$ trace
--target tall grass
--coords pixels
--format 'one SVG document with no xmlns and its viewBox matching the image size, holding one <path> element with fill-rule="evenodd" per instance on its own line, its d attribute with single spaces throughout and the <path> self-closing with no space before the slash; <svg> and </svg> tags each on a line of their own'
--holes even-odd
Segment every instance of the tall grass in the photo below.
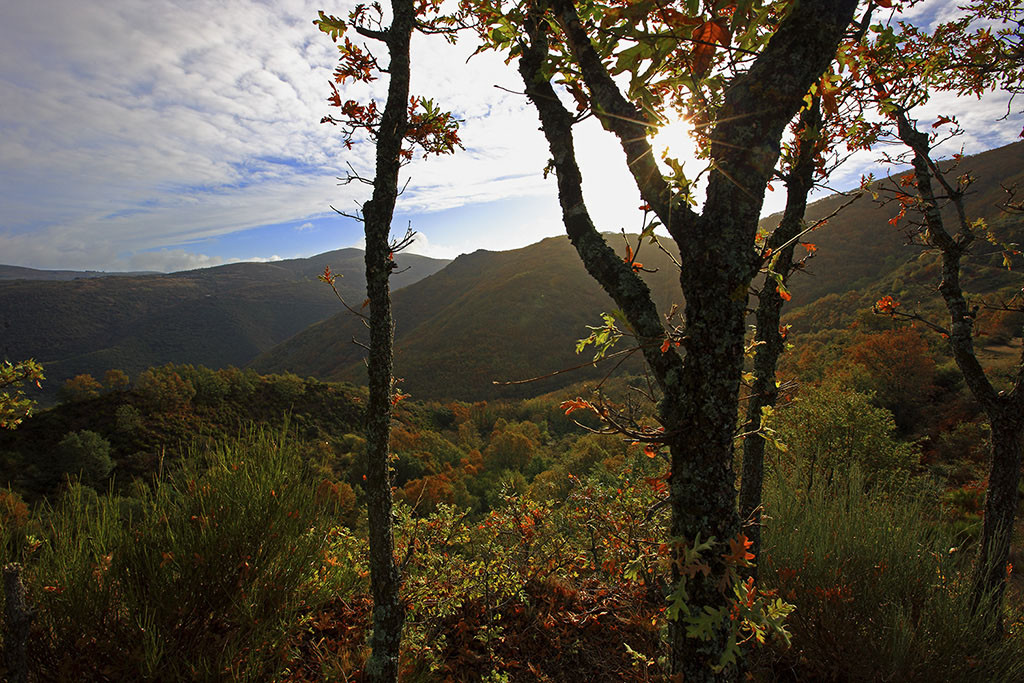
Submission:
<svg viewBox="0 0 1024 683">
<path fill-rule="evenodd" d="M 1020 605 L 1011 606 L 1006 622 L 1011 625 L 1005 634 L 997 631 L 988 615 L 972 615 L 969 594 L 970 555 L 959 550 L 957 537 L 935 520 L 934 505 L 921 497 L 899 498 L 880 489 L 867 490 L 858 468 L 852 468 L 849 478 L 808 493 L 777 477 L 766 490 L 767 523 L 762 578 L 766 587 L 778 589 L 783 597 L 798 606 L 787 622 L 793 634 L 793 647 L 770 666 L 772 679 L 790 675 L 801 680 L 905 681 L 1024 681 L 1024 636 L 1020 624 Z"/>
<path fill-rule="evenodd" d="M 72 484 L 56 503 L 39 511 L 18 554 L 25 563 L 29 594 L 38 611 L 30 650 L 36 675 L 42 680 L 160 680 L 265 679 L 273 674 L 304 611 L 321 605 L 338 586 L 328 585 L 339 572 L 327 573 L 322 564 L 330 525 L 315 498 L 315 481 L 294 448 L 275 435 L 257 431 L 236 442 L 193 453 L 173 479 L 139 487 L 131 499 L 97 495 L 87 488 Z"/>
</svg>

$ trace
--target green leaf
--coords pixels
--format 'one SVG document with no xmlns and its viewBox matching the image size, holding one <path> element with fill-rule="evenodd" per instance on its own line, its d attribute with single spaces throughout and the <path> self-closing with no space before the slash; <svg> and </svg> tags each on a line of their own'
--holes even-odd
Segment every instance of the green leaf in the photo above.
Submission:
<svg viewBox="0 0 1024 683">
<path fill-rule="evenodd" d="M 338 38 L 344 35 L 347 29 L 347 25 L 345 21 L 335 16 L 325 14 L 321 9 L 319 12 L 319 18 L 313 21 L 320 31 L 329 35 L 333 41 L 337 42 Z"/>
</svg>

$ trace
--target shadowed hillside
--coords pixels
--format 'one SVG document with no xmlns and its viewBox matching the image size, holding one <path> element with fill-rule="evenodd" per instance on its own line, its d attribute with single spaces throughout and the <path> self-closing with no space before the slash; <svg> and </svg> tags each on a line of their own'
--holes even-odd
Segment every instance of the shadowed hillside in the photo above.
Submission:
<svg viewBox="0 0 1024 683">
<path fill-rule="evenodd" d="M 527 384 L 495 387 L 492 382 L 530 378 L 573 366 L 592 358 L 592 352 L 575 355 L 575 341 L 588 335 L 587 325 L 598 325 L 601 313 L 614 311 L 615 305 L 585 271 L 566 237 L 555 237 L 509 253 L 480 251 L 458 258 L 441 271 L 394 295 L 396 327 L 396 375 L 404 378 L 403 388 L 419 399 L 454 397 L 470 400 L 531 396 L 574 382 L 603 375 L 615 361 L 606 361 L 603 369 L 590 368 Z M 885 293 L 901 293 L 891 287 L 914 281 L 913 295 L 925 300 L 937 281 L 929 259 L 918 247 L 908 246 L 903 228 L 888 224 L 896 208 L 878 205 L 867 195 L 804 239 L 818 247 L 805 272 L 796 274 L 791 281 L 792 300 L 783 313 L 794 312 L 798 330 L 849 324 L 855 314 Z M 343 312 L 310 328 L 255 360 L 252 366 L 262 372 L 294 372 L 330 380 L 365 381 L 364 350 L 353 339 L 365 344 L 368 335 L 360 320 Z M 978 176 L 967 203 L 971 215 L 985 217 L 1003 238 L 1021 241 L 1020 217 L 1005 217 L 997 205 L 1007 197 L 1000 185 L 1024 184 L 1024 142 L 963 159 L 961 168 Z M 998 250 L 979 239 L 979 258 L 965 260 L 966 282 L 978 292 L 999 292 L 1020 277 L 1002 267 Z M 645 276 L 655 291 L 659 309 L 666 313 L 673 302 L 681 303 L 676 266 L 654 248 L 646 245 L 638 260 L 659 271 Z M 825 217 L 847 200 L 835 195 L 810 205 L 808 220 Z M 610 243 L 621 249 L 622 240 L 613 236 Z M 764 219 L 769 224 L 779 219 L 775 216 Z M 639 362 L 628 369 L 640 370 Z M 616 349 L 628 347 L 625 340 Z"/>
<path fill-rule="evenodd" d="M 921 252 L 920 248 L 908 246 L 904 231 L 909 221 L 905 219 L 895 228 L 887 222 L 898 212 L 895 205 L 881 206 L 865 195 L 827 224 L 807 235 L 803 241 L 814 243 L 818 248 L 805 273 L 794 276 L 791 289 L 793 297 L 787 308 L 791 310 L 830 294 L 838 294 L 867 287 L 893 273 L 902 266 L 917 259 Z M 970 216 L 986 218 L 992 226 L 1002 224 L 1004 231 L 1010 229 L 1020 237 L 1020 216 L 1014 220 L 1002 213 L 999 206 L 1008 196 L 1001 186 L 1011 187 L 1016 184 L 1024 190 L 1024 141 L 962 159 L 959 171 L 972 173 L 977 179 L 966 198 L 966 208 Z M 807 211 L 808 223 L 826 217 L 846 201 L 846 197 L 834 195 L 810 204 Z M 777 222 L 780 216 L 775 214 L 762 222 L 770 224 Z"/>
<path fill-rule="evenodd" d="M 45 365 L 47 379 L 43 390 L 51 397 L 65 379 L 84 372 L 100 377 L 109 368 L 119 368 L 133 374 L 151 366 L 171 362 L 200 364 L 211 367 L 243 366 L 259 354 L 316 322 L 336 313 L 342 307 L 328 286 L 316 279 L 326 265 L 342 276 L 336 283 L 342 294 L 358 303 L 365 295 L 362 250 L 343 249 L 308 258 L 266 263 L 240 263 L 163 275 L 101 277 L 60 282 L 29 280 L 0 281 L 0 357 L 15 359 L 34 358 Z M 448 262 L 415 255 L 402 255 L 395 286 L 405 286 L 436 271 Z"/>
<path fill-rule="evenodd" d="M 403 388 L 418 398 L 454 396 L 470 400 L 533 395 L 588 377 L 596 377 L 608 371 L 616 361 L 605 361 L 604 365 L 525 385 L 493 386 L 492 381 L 522 380 L 583 363 L 594 356 L 590 349 L 576 356 L 575 341 L 588 335 L 587 325 L 599 325 L 601 313 L 614 311 L 614 303 L 586 272 L 566 237 L 554 237 L 518 250 L 503 252 L 479 251 L 459 257 L 443 270 L 393 295 L 396 326 L 396 375 L 405 379 Z M 351 341 L 366 343 L 367 334 L 360 320 L 345 312 L 318 324 L 256 360 L 252 366 L 262 372 L 275 372 L 283 369 L 324 378 L 364 381 L 364 349 Z M 657 272 L 644 274 L 661 308 L 667 311 L 678 292 L 678 271 L 666 256 L 646 244 L 636 259 Z M 610 242 L 622 250 L 623 241 L 611 235 Z M 617 348 L 628 347 L 624 339 Z"/>
</svg>

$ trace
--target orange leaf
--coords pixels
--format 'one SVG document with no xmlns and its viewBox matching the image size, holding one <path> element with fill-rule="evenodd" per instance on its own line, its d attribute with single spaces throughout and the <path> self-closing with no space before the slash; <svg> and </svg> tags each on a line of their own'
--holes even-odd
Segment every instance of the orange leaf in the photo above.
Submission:
<svg viewBox="0 0 1024 683">
<path fill-rule="evenodd" d="M 661 345 L 660 350 L 663 354 L 664 353 L 668 351 L 670 347 L 670 343 L 671 343 L 669 338 L 666 338 L 662 345 Z"/>
<path fill-rule="evenodd" d="M 890 295 L 884 296 L 875 303 L 875 310 L 880 313 L 885 314 L 894 314 L 901 304 Z"/>
<path fill-rule="evenodd" d="M 723 46 L 728 46 L 730 38 L 725 27 L 717 21 L 711 20 L 699 25 L 693 30 L 692 37 L 694 43 L 691 55 L 691 62 L 694 75 L 698 78 L 703 77 L 709 69 L 716 49 L 716 43 Z"/>
<path fill-rule="evenodd" d="M 730 551 L 722 555 L 727 564 L 733 564 L 745 566 L 756 557 L 747 550 L 752 546 L 753 542 L 741 533 L 735 538 L 729 540 Z"/>
<path fill-rule="evenodd" d="M 568 415 L 577 410 L 583 409 L 592 411 L 596 413 L 598 412 L 594 406 L 587 401 L 586 401 L 578 397 L 574 400 L 568 400 L 561 403 L 560 408 L 564 410 L 566 415 Z"/>
</svg>

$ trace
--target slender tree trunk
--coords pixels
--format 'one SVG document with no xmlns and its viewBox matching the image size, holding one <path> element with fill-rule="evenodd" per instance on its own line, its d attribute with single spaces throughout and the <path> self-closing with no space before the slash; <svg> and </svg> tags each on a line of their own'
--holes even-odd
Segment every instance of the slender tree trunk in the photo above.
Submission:
<svg viewBox="0 0 1024 683">
<path fill-rule="evenodd" d="M 1009 554 L 1018 503 L 1018 488 L 1024 443 L 1024 416 L 1018 406 L 1014 411 L 1011 403 L 1001 406 L 1001 415 L 990 416 L 991 434 L 991 456 L 989 482 L 986 495 L 983 529 L 973 584 L 972 603 L 975 609 L 989 611 L 1000 627 L 1002 606 L 1008 574 Z"/>
<path fill-rule="evenodd" d="M 778 396 L 776 373 L 779 358 L 784 350 L 785 342 L 780 330 L 781 310 L 785 303 L 773 278 L 767 276 L 758 297 L 755 339 L 757 343 L 753 365 L 754 379 L 748 403 L 744 431 L 750 432 L 743 444 L 743 459 L 739 500 L 740 516 L 746 526 L 746 535 L 752 542 L 751 551 L 757 559 L 749 574 L 756 578 L 761 552 L 762 499 L 766 442 L 761 433 L 763 408 L 775 406 Z M 782 219 L 766 244 L 774 255 L 773 271 L 787 280 L 791 270 L 798 236 L 803 229 L 808 195 L 813 187 L 815 161 L 820 148 L 814 141 L 820 137 L 798 138 L 799 146 L 794 164 L 787 177 L 787 202 Z M 812 105 L 801 114 L 801 127 L 817 129 L 821 124 L 819 98 L 815 97 Z"/>
<path fill-rule="evenodd" d="M 28 643 L 32 618 L 32 612 L 26 600 L 26 591 L 21 579 L 21 564 L 11 563 L 3 567 L 3 578 L 5 602 L 4 625 L 4 646 L 7 669 L 10 683 L 25 683 L 29 680 L 28 671 Z"/>
<path fill-rule="evenodd" d="M 406 609 L 400 599 L 401 573 L 394 557 L 390 456 L 390 438 L 393 398 L 393 324 L 389 286 L 389 277 L 394 265 L 390 241 L 390 228 L 397 196 L 401 147 L 407 124 L 410 70 L 409 46 L 414 23 L 414 10 L 411 0 L 392 0 L 393 21 L 387 32 L 386 41 L 390 55 L 388 95 L 377 136 L 376 165 L 372 198 L 362 206 L 366 243 L 365 260 L 370 332 L 368 363 L 368 396 L 366 434 L 366 487 L 368 514 L 371 589 L 374 602 L 371 653 L 366 670 L 369 679 L 375 683 L 397 682 L 400 644 Z"/>
<path fill-rule="evenodd" d="M 759 344 L 755 352 L 753 372 L 754 378 L 746 414 L 745 431 L 750 432 L 743 442 L 743 457 L 739 500 L 740 516 L 743 520 L 747 537 L 752 541 L 751 551 L 760 564 L 763 508 L 762 500 L 766 441 L 758 431 L 762 429 L 763 408 L 775 406 L 778 396 L 776 381 L 776 367 L 784 347 L 784 340 L 778 329 L 783 301 L 774 287 L 774 280 L 768 279 L 760 293 L 756 317 L 757 323 L 755 339 Z M 750 570 L 750 575 L 757 577 L 757 565 Z M 792 250 L 788 249 L 789 257 L 791 261 Z"/>
<path fill-rule="evenodd" d="M 974 351 L 973 334 L 974 317 L 960 284 L 961 259 L 974 241 L 975 235 L 963 205 L 963 189 L 950 185 L 930 155 L 929 135 L 919 131 L 903 110 L 896 114 L 898 136 L 914 153 L 912 164 L 927 242 L 939 250 L 942 257 L 942 279 L 938 287 L 950 316 L 949 347 L 969 389 L 989 418 L 992 442 L 990 468 L 983 533 L 975 568 L 972 595 L 972 608 L 986 612 L 1000 625 L 1010 545 L 1017 508 L 1017 494 L 1024 443 L 1024 351 L 1021 356 L 1011 390 L 1000 392 L 992 385 Z M 957 214 L 957 230 L 954 236 L 947 229 L 932 182 L 934 177 Z"/>
</svg>

